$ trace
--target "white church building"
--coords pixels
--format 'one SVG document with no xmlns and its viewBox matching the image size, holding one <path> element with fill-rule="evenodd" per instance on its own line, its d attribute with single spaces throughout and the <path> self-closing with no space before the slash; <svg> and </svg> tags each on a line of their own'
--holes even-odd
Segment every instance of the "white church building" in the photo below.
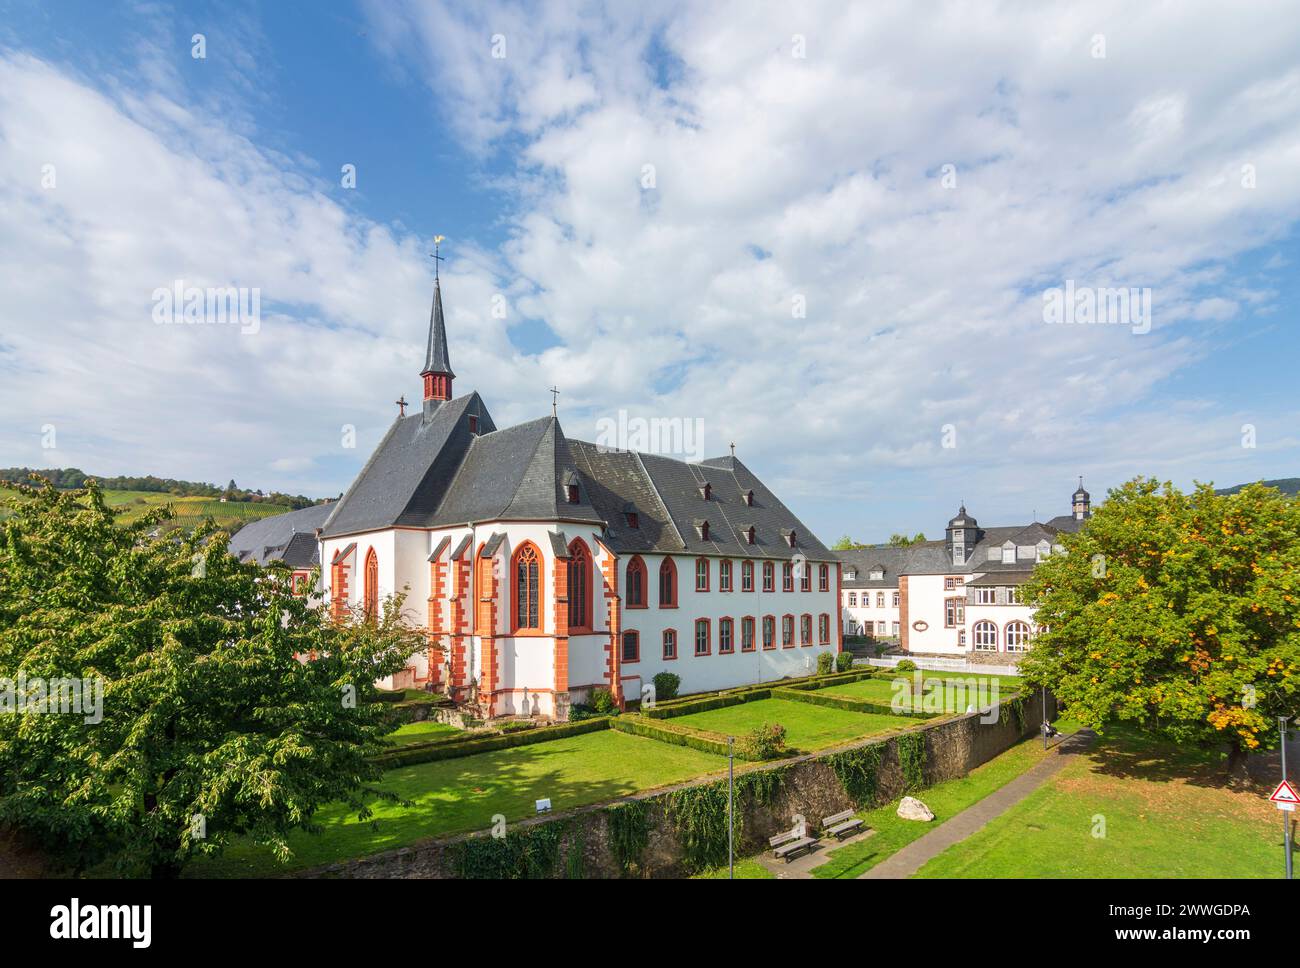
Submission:
<svg viewBox="0 0 1300 968">
<path fill-rule="evenodd" d="M 408 621 L 427 631 L 427 644 L 386 687 L 428 686 L 462 700 L 475 697 L 488 716 L 532 714 L 565 720 L 569 706 L 603 686 L 620 702 L 639 700 L 657 672 L 677 673 L 684 694 L 801 675 L 816 669 L 817 654 L 841 649 L 840 562 L 734 454 L 694 463 L 570 440 L 554 415 L 499 429 L 477 391 L 454 397 L 439 280 L 435 282 L 420 409 L 399 415 L 357 477 L 317 530 L 323 594 L 340 621 L 363 616 L 391 593 L 404 592 Z"/>
</svg>

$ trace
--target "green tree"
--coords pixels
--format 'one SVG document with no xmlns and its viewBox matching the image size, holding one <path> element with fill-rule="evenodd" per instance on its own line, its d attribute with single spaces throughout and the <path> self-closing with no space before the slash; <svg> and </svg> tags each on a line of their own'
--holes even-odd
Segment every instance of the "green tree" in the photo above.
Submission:
<svg viewBox="0 0 1300 968">
<path fill-rule="evenodd" d="M 895 533 L 889 538 L 888 545 L 894 547 L 907 547 L 917 543 L 924 542 L 926 539 L 924 533 L 917 533 L 915 537 L 909 537 L 904 534 Z"/>
<path fill-rule="evenodd" d="M 1131 721 L 1181 743 L 1231 743 L 1230 770 L 1240 763 L 1244 753 L 1278 744 L 1276 715 L 1293 715 L 1300 704 L 1300 504 L 1258 484 L 1221 497 L 1203 484 L 1188 494 L 1140 477 L 1112 492 L 1081 532 L 1065 537 L 1066 555 L 1053 555 L 1036 568 L 1023 593 L 1037 605 L 1036 622 L 1045 627 L 1019 668 L 1031 681 L 1047 684 L 1077 720 L 1094 727 L 1113 719 Z"/>
<path fill-rule="evenodd" d="M 0 715 L 0 821 L 28 833 L 75 871 L 107 870 L 126 875 L 173 876 L 193 855 L 219 852 L 233 836 L 246 834 L 287 857 L 286 835 L 295 828 L 313 829 L 312 814 L 326 802 L 344 801 L 367 817 L 365 802 L 379 773 L 369 760 L 393 726 L 375 697 L 374 679 L 398 670 L 421 643 L 400 621 L 401 598 L 390 598 L 374 622 L 333 623 L 323 607 L 293 595 L 289 569 L 241 564 L 228 553 L 227 536 L 210 523 L 153 540 L 147 535 L 171 512 L 158 508 L 127 527 L 118 524 L 93 480 L 80 492 L 6 484 L 27 494 L 13 517 L 0 524 L 0 677 L 92 678 L 103 682 L 102 722 L 67 713 Z"/>
<path fill-rule="evenodd" d="M 842 551 L 845 550 L 853 550 L 864 546 L 854 541 L 850 536 L 846 534 L 839 538 L 832 547 L 832 550 Z"/>
</svg>

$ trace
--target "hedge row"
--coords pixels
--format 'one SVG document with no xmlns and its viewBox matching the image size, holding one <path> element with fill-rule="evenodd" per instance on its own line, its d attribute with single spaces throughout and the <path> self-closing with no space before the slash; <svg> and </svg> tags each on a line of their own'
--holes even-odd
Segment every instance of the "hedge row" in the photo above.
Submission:
<svg viewBox="0 0 1300 968">
<path fill-rule="evenodd" d="M 715 695 L 669 706 L 658 705 L 641 711 L 641 715 L 651 719 L 660 720 L 738 705 L 754 700 L 768 698 L 772 689 L 764 687 L 749 690 L 743 693 Z"/>
<path fill-rule="evenodd" d="M 539 743 L 602 730 L 609 728 L 611 720 L 605 716 L 582 721 L 469 739 L 455 743 L 428 743 L 408 746 L 378 755 L 373 761 L 385 769 L 461 757 Z"/>
<path fill-rule="evenodd" d="M 796 680 L 784 680 L 773 683 L 773 687 L 779 689 L 804 690 L 817 690 L 830 686 L 854 682 L 866 679 L 875 678 L 875 672 L 854 670 L 846 672 L 800 679 Z"/>
<path fill-rule="evenodd" d="M 625 715 L 610 721 L 611 728 L 634 735 L 722 756 L 727 756 L 727 741 L 724 735 L 674 724 L 660 720 L 649 720 L 637 715 Z"/>
<path fill-rule="evenodd" d="M 840 696 L 825 695 L 815 691 L 796 689 L 774 689 L 772 693 L 772 697 L 854 712 L 897 716 L 922 719 L 932 718 L 932 714 L 914 711 L 906 712 L 895 712 L 889 704 Z"/>
</svg>

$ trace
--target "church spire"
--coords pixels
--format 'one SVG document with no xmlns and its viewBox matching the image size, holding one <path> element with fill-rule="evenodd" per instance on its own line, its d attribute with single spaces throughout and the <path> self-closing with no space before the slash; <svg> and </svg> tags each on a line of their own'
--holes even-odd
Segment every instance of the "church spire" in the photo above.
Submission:
<svg viewBox="0 0 1300 968">
<path fill-rule="evenodd" d="M 435 289 L 430 321 L 425 364 L 421 374 L 424 384 L 424 401 L 445 401 L 451 399 L 451 391 L 454 374 L 450 366 L 440 286 L 439 264 L 442 258 L 437 252 L 443 236 L 435 236 Z"/>
</svg>

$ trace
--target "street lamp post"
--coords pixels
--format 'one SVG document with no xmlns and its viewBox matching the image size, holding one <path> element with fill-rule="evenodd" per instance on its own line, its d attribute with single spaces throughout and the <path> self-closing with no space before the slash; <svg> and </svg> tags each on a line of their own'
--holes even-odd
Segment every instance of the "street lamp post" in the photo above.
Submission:
<svg viewBox="0 0 1300 968">
<path fill-rule="evenodd" d="M 734 879 L 734 846 L 733 842 L 734 816 L 734 737 L 728 735 L 728 842 L 729 864 L 729 879 Z"/>
</svg>

